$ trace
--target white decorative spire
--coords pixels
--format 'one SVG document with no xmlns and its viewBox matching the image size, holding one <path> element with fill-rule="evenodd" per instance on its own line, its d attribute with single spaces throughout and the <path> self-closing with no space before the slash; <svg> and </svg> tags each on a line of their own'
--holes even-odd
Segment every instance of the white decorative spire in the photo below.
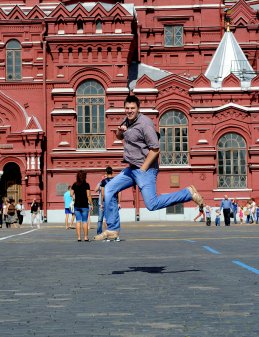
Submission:
<svg viewBox="0 0 259 337">
<path fill-rule="evenodd" d="M 239 45 L 232 32 L 227 29 L 204 75 L 211 81 L 211 86 L 214 88 L 219 88 L 222 86 L 222 82 L 228 75 L 232 73 L 241 80 L 241 87 L 249 87 L 251 81 L 256 75 L 256 74 L 246 57 L 244 53 Z"/>
</svg>

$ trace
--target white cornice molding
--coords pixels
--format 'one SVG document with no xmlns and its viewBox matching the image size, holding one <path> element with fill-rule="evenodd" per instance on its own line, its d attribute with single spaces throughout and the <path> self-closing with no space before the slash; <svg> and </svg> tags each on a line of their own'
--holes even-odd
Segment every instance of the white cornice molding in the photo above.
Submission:
<svg viewBox="0 0 259 337">
<path fill-rule="evenodd" d="M 218 88 L 206 87 L 197 87 L 189 89 L 190 94 L 191 93 L 202 92 L 234 92 L 232 91 L 238 92 L 255 91 L 259 91 L 259 87 L 243 87 L 239 86 L 241 87 L 222 87 Z"/>
<path fill-rule="evenodd" d="M 125 109 L 123 108 L 110 108 L 106 110 L 106 113 L 119 113 L 117 114 L 125 113 Z M 145 114 L 146 113 L 150 113 L 155 114 L 153 113 L 157 114 L 158 112 L 158 110 L 150 108 L 140 108 L 140 112 Z"/>
<path fill-rule="evenodd" d="M 221 106 L 217 107 L 196 108 L 191 109 L 190 112 L 193 113 L 202 113 L 215 112 L 223 110 L 229 108 L 235 108 L 243 111 L 250 112 L 259 112 L 259 106 L 257 107 L 247 107 L 237 104 L 231 102 Z"/>
<path fill-rule="evenodd" d="M 246 191 L 244 192 L 251 191 L 252 191 L 252 189 L 246 188 L 243 189 L 239 188 L 235 189 L 231 189 L 227 188 L 229 189 L 213 189 L 213 192 L 229 192 L 227 193 L 234 192 L 241 192 Z M 223 197 L 221 198 L 214 198 L 214 200 L 222 200 L 223 198 Z M 237 199 L 239 198 L 234 198 Z M 242 199 L 244 199 L 243 197 Z M 250 200 L 250 197 L 249 198 Z"/>
<path fill-rule="evenodd" d="M 53 109 L 55 110 L 51 111 L 51 115 L 60 115 L 73 114 L 77 114 L 77 112 L 73 109 Z"/>
<path fill-rule="evenodd" d="M 158 89 L 152 88 L 137 88 L 132 91 L 135 93 L 158 93 Z"/>
<path fill-rule="evenodd" d="M 127 93 L 129 92 L 129 88 L 125 87 L 114 87 L 110 88 L 107 88 L 106 92 L 109 93 L 114 93 L 112 92 L 116 93 L 121 92 Z"/>
<path fill-rule="evenodd" d="M 110 108 L 106 110 L 106 113 L 119 113 L 117 114 L 125 113 L 125 109 L 123 108 Z"/>
<path fill-rule="evenodd" d="M 56 88 L 52 89 L 52 94 L 60 95 L 65 94 L 74 94 L 75 92 L 73 88 Z"/>
</svg>

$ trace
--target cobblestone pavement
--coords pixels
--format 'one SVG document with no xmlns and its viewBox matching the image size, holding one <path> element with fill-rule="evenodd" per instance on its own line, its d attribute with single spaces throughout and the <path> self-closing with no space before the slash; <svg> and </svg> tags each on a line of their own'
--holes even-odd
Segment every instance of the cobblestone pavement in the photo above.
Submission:
<svg viewBox="0 0 259 337">
<path fill-rule="evenodd" d="M 40 230 L 27 227 L 20 229 L 0 229 L 1 274 L 0 285 L 0 337 L 27 337 L 31 336 L 44 337 L 80 336 L 163 337 L 259 337 L 259 318 L 259 225 L 238 225 L 227 227 L 208 227 L 200 223 L 132 223 L 122 225 L 121 242 L 77 242 L 74 230 L 65 230 L 63 225 L 53 225 L 43 224 Z M 90 237 L 94 236 L 96 230 L 92 228 Z"/>
</svg>

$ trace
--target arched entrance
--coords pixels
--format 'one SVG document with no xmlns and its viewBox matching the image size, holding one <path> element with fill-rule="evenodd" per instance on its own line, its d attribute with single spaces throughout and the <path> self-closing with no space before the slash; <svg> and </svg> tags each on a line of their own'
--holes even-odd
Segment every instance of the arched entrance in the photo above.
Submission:
<svg viewBox="0 0 259 337">
<path fill-rule="evenodd" d="M 3 174 L 1 178 L 0 185 L 0 192 L 1 196 L 6 197 L 8 197 L 14 199 L 16 204 L 18 202 L 19 198 L 22 198 L 22 194 L 21 175 L 20 167 L 15 163 L 10 163 L 6 164 L 3 169 Z"/>
</svg>

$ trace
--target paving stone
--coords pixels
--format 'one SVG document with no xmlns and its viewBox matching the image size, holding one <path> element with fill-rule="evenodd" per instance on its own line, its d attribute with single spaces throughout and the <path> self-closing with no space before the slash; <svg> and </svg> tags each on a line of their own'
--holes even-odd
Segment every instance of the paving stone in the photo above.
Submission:
<svg viewBox="0 0 259 337">
<path fill-rule="evenodd" d="M 204 224 L 182 223 L 157 223 L 148 224 L 142 223 L 122 224 L 121 242 L 76 242 L 75 231 L 65 231 L 63 225 L 53 226 L 44 223 L 41 229 L 21 236 L 16 234 L 25 233 L 29 228 L 0 230 L 1 277 L 0 288 L 0 337 L 53 337 L 72 336 L 97 337 L 101 336 L 140 337 L 258 337 L 259 292 L 258 287 L 259 275 L 232 262 L 237 259 L 259 271 L 259 226 L 247 226 L 213 227 L 207 228 Z M 218 255 L 206 250 L 205 246 L 219 252 Z M 9 234 L 14 237 L 5 239 Z M 96 234 L 93 228 L 91 236 Z"/>
</svg>

